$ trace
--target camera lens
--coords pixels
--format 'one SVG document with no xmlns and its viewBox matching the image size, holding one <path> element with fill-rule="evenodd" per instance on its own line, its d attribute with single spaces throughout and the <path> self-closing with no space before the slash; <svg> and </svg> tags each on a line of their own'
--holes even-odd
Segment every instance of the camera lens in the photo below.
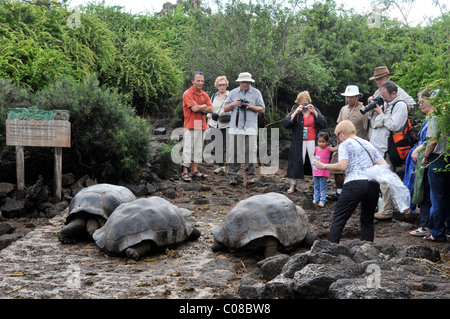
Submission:
<svg viewBox="0 0 450 319">
<path fill-rule="evenodd" d="M 383 98 L 380 96 L 376 96 L 378 97 L 374 98 L 373 102 L 372 102 L 360 110 L 361 114 L 363 114 L 363 115 L 371 110 L 373 110 L 377 105 L 382 105 L 384 102 Z"/>
</svg>

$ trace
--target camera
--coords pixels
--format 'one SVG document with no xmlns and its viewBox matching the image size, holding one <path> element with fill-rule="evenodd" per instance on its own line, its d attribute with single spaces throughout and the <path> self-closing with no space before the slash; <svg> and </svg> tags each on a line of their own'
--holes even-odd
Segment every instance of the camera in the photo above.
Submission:
<svg viewBox="0 0 450 319">
<path fill-rule="evenodd" d="M 211 118 L 213 119 L 211 120 L 217 121 L 219 118 L 219 114 L 217 113 L 212 113 Z"/>
<path fill-rule="evenodd" d="M 361 114 L 363 114 L 363 115 L 376 107 L 377 103 L 379 105 L 383 105 L 384 103 L 384 101 L 382 97 L 380 96 L 378 96 L 374 98 L 373 102 L 370 103 L 360 110 Z"/>
<path fill-rule="evenodd" d="M 305 111 L 309 109 L 309 106 L 305 104 L 306 105 L 302 105 L 302 110 Z"/>
<path fill-rule="evenodd" d="M 245 111 L 249 103 L 249 101 L 244 99 L 240 99 L 241 103 L 242 104 L 238 107 L 242 110 Z"/>
</svg>

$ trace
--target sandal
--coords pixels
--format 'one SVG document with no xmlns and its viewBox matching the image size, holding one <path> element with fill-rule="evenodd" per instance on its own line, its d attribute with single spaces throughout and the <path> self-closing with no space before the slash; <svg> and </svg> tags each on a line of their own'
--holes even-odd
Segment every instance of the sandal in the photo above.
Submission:
<svg viewBox="0 0 450 319">
<path fill-rule="evenodd" d="M 324 204 L 322 203 L 318 203 L 320 204 L 316 204 L 320 207 L 323 208 L 324 206 Z"/>
<path fill-rule="evenodd" d="M 191 178 L 189 174 L 190 173 L 185 172 L 183 173 L 182 173 L 180 177 L 182 181 L 183 180 L 185 182 L 191 182 Z"/>
<path fill-rule="evenodd" d="M 432 242 L 436 242 L 439 243 L 446 242 L 446 239 L 435 239 L 431 234 L 422 238 L 426 241 Z"/>
<path fill-rule="evenodd" d="M 207 175 L 205 175 L 205 174 L 198 171 L 194 172 L 192 172 L 191 175 L 191 177 L 195 179 L 197 178 L 202 179 L 206 179 Z"/>
<path fill-rule="evenodd" d="M 288 194 L 291 194 L 297 191 L 295 186 L 291 186 L 287 191 Z"/>
<path fill-rule="evenodd" d="M 247 185 L 250 185 L 255 184 L 255 178 L 249 178 L 251 179 L 247 179 Z"/>
<path fill-rule="evenodd" d="M 419 228 L 415 230 L 410 232 L 409 234 L 413 236 L 419 236 L 423 237 L 431 234 L 431 231 L 428 229 L 424 227 L 419 227 Z"/>
<path fill-rule="evenodd" d="M 235 178 L 233 177 L 232 177 L 229 182 L 229 185 L 236 186 L 237 184 L 237 182 Z"/>
</svg>

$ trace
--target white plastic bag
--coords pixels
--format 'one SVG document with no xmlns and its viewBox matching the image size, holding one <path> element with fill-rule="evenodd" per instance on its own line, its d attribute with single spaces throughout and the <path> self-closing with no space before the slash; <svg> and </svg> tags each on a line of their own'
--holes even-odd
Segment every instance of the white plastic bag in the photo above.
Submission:
<svg viewBox="0 0 450 319">
<path fill-rule="evenodd" d="M 388 165 L 375 165 L 369 169 L 365 172 L 369 180 L 375 181 L 381 183 L 385 183 L 389 187 L 393 201 L 398 210 L 403 213 L 405 211 L 410 208 L 411 198 L 409 189 L 404 185 L 402 181 L 396 173 L 391 171 Z"/>
</svg>

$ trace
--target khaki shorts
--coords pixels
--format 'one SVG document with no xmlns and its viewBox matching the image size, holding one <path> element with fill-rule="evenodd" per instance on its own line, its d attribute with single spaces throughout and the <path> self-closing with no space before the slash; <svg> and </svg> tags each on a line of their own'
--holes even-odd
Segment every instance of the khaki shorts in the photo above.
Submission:
<svg viewBox="0 0 450 319">
<path fill-rule="evenodd" d="M 206 131 L 201 130 L 189 129 L 184 132 L 183 154 L 183 160 L 182 165 L 188 167 L 189 167 L 192 162 L 197 163 L 202 163 L 203 159 L 203 146 L 204 132 Z"/>
<path fill-rule="evenodd" d="M 338 151 L 337 151 L 333 153 L 332 156 L 330 163 L 331 164 L 337 163 L 338 161 Z M 333 171 L 332 174 L 336 175 L 340 175 L 345 174 L 345 171 Z"/>
</svg>

